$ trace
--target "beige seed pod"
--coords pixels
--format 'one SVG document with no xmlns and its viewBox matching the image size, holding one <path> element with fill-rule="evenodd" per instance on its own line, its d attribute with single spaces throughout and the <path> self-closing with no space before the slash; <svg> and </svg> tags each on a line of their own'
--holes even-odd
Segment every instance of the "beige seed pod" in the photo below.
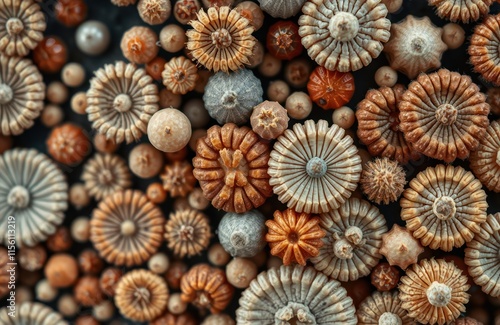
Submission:
<svg viewBox="0 0 500 325">
<path fill-rule="evenodd" d="M 8 314 L 12 311 L 7 307 L 0 308 L 0 323 L 7 325 L 35 324 L 38 325 L 69 325 L 69 323 L 65 321 L 62 315 L 44 304 L 36 302 L 23 302 L 16 306 L 15 316 L 13 317 Z"/>
<path fill-rule="evenodd" d="M 252 126 L 252 130 L 264 139 L 270 140 L 271 139 L 275 139 L 283 133 L 287 129 L 289 118 L 285 109 L 277 102 L 266 101 L 254 107 L 250 120 Z"/>
<path fill-rule="evenodd" d="M 388 292 L 381 292 L 375 291 L 372 295 L 368 297 L 361 303 L 356 312 L 358 319 L 358 325 L 416 325 L 416 323 L 413 319 L 409 317 L 407 311 L 401 307 L 401 301 L 398 296 L 399 292 L 398 291 Z"/>
<path fill-rule="evenodd" d="M 179 94 L 183 95 L 195 88 L 198 77 L 196 65 L 184 56 L 172 58 L 169 62 L 168 61 L 165 65 L 162 75 L 163 84 L 166 86 L 166 89 L 172 91 L 173 94 Z"/>
<path fill-rule="evenodd" d="M 167 242 L 167 246 L 173 251 L 175 256 L 182 258 L 186 256 L 191 257 L 199 254 L 209 246 L 211 235 L 211 231 L 209 221 L 206 215 L 193 209 L 181 210 L 175 212 L 170 215 L 169 219 L 165 225 L 165 238 Z"/>
<path fill-rule="evenodd" d="M 149 62 L 156 57 L 159 51 L 159 47 L 155 44 L 158 42 L 158 36 L 151 28 L 143 26 L 134 26 L 123 34 L 120 45 L 124 57 L 134 64 L 144 64 Z"/>
<path fill-rule="evenodd" d="M 138 11 L 140 16 L 142 20 L 148 24 L 152 25 L 156 25 L 164 23 L 169 17 L 171 13 L 171 5 L 170 0 L 140 0 L 137 6 Z"/>
<path fill-rule="evenodd" d="M 407 229 L 394 224 L 393 228 L 382 236 L 382 245 L 379 251 L 388 261 L 390 265 L 396 265 L 405 270 L 409 265 L 417 263 L 419 255 L 424 252 L 424 249 L 417 239 L 415 239 Z"/>
</svg>

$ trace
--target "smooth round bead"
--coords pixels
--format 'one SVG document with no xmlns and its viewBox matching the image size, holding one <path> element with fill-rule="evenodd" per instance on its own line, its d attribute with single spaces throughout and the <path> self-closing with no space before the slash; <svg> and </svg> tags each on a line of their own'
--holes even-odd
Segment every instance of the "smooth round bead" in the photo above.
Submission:
<svg viewBox="0 0 500 325">
<path fill-rule="evenodd" d="M 104 24 L 98 21 L 91 20 L 82 24 L 77 30 L 75 35 L 77 47 L 86 54 L 91 55 L 99 55 L 106 51 L 110 43 L 110 33 L 108 27 Z"/>
</svg>

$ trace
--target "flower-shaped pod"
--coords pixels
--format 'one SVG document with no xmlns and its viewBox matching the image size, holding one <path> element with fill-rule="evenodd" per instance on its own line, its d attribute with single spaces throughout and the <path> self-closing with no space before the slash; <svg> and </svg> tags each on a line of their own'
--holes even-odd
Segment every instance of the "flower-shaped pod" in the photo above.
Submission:
<svg viewBox="0 0 500 325">
<path fill-rule="evenodd" d="M 15 316 L 10 315 L 11 310 L 6 307 L 0 309 L 0 323 L 3 325 L 68 325 L 68 324 L 60 313 L 41 303 L 35 302 L 30 302 L 23 302 L 16 306 Z"/>
<path fill-rule="evenodd" d="M 500 123 L 497 121 L 492 121 L 489 127 L 487 128 L 485 136 L 480 139 L 480 143 L 476 151 L 472 152 L 469 158 L 471 169 L 475 175 L 481 182 L 485 186 L 490 190 L 496 192 L 500 192 Z"/>
<path fill-rule="evenodd" d="M 484 79 L 497 85 L 500 85 L 500 55 L 498 48 L 500 45 L 500 14 L 487 16 L 482 23 L 477 25 L 471 38 L 468 50 L 470 58 L 470 62 L 473 66 L 475 71 L 481 74 Z"/>
</svg>

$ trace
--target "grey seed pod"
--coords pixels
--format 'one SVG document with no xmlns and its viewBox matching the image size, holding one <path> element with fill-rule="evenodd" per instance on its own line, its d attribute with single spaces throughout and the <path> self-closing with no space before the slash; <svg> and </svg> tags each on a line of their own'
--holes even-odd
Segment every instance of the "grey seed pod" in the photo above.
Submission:
<svg viewBox="0 0 500 325">
<path fill-rule="evenodd" d="M 219 72 L 209 78 L 203 98 L 204 103 L 207 110 L 212 118 L 216 119 L 219 124 L 234 123 L 240 125 L 248 122 L 254 106 L 260 104 L 263 100 L 263 90 L 260 80 L 256 78 L 251 70 L 243 69 L 232 73 Z"/>
<path fill-rule="evenodd" d="M 257 0 L 260 4 L 261 9 L 275 18 L 281 18 L 286 19 L 295 15 L 300 11 L 303 5 L 307 0 Z"/>
<path fill-rule="evenodd" d="M 265 223 L 265 216 L 257 210 L 252 210 L 242 214 L 234 213 L 226 213 L 219 224 L 218 233 L 219 241 L 226 251 L 234 257 L 252 257 L 262 250 L 266 244 L 265 237 L 266 230 Z"/>
</svg>

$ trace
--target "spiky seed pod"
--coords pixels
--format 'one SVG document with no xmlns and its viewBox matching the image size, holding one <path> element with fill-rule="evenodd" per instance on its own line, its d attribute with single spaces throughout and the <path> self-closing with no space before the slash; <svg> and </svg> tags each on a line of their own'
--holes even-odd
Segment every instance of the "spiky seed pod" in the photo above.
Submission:
<svg viewBox="0 0 500 325">
<path fill-rule="evenodd" d="M 196 179 L 193 174 L 193 167 L 189 162 L 185 161 L 176 161 L 173 163 L 165 166 L 165 170 L 160 176 L 163 185 L 163 189 L 170 194 L 171 197 L 186 197 L 194 188 L 196 181 Z"/>
<path fill-rule="evenodd" d="M 211 231 L 209 221 L 206 215 L 196 210 L 193 209 L 189 210 L 180 210 L 170 214 L 169 219 L 165 225 L 165 238 L 167 242 L 167 246 L 173 251 L 175 255 L 181 258 L 186 256 L 189 257 L 199 254 L 208 247 L 211 236 Z"/>
<path fill-rule="evenodd" d="M 417 239 L 416 240 L 407 229 L 394 224 L 393 228 L 388 232 L 382 236 L 382 245 L 379 251 L 388 261 L 390 265 L 396 265 L 405 270 L 409 265 L 417 263 L 419 255 L 424 252 L 424 249 Z"/>
<path fill-rule="evenodd" d="M 289 118 L 285 109 L 277 102 L 272 102 L 266 100 L 253 108 L 253 111 L 250 120 L 252 126 L 252 130 L 265 140 L 275 139 L 283 133 L 287 129 Z"/>
<path fill-rule="evenodd" d="M 363 193 L 367 195 L 368 199 L 378 204 L 388 204 L 397 200 L 403 191 L 406 183 L 405 172 L 398 162 L 385 158 L 380 159 L 378 158 L 373 161 L 366 163 L 362 172 L 360 182 Z"/>
</svg>

